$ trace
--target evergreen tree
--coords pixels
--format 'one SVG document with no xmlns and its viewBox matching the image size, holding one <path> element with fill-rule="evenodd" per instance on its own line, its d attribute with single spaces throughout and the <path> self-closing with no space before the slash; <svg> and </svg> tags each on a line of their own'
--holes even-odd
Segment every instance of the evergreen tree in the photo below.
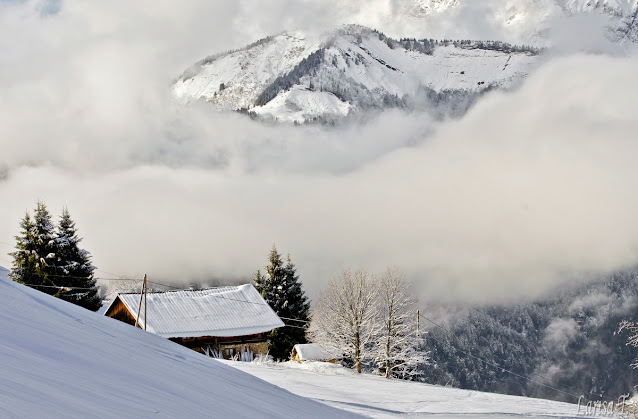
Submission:
<svg viewBox="0 0 638 419">
<path fill-rule="evenodd" d="M 81 240 L 77 235 L 75 224 L 66 208 L 63 211 L 57 230 L 52 222 L 50 213 L 43 202 L 38 202 L 33 217 L 27 212 L 21 223 L 21 234 L 15 237 L 17 250 L 10 254 L 13 258 L 13 267 L 9 275 L 12 280 L 29 286 L 94 311 L 98 310 L 102 302 L 93 275 L 95 268 L 91 263 L 91 255 L 77 246 Z"/>
<path fill-rule="evenodd" d="M 56 296 L 60 298 L 93 311 L 97 311 L 101 307 L 102 299 L 98 294 L 98 288 L 92 272 L 96 269 L 91 263 L 91 254 L 78 246 L 82 239 L 78 237 L 75 222 L 71 219 L 68 209 L 64 207 L 54 241 L 56 252 L 55 264 L 56 278 L 60 278 L 63 286 L 68 288 L 59 290 Z"/>
<path fill-rule="evenodd" d="M 16 237 L 16 252 L 11 253 L 14 259 L 14 265 L 9 275 L 14 281 L 33 286 L 44 293 L 54 294 L 58 291 L 55 284 L 50 276 L 54 275 L 55 269 L 53 264 L 55 257 L 54 234 L 54 228 L 49 211 L 43 202 L 38 202 L 33 219 L 27 213 L 21 223 L 22 235 Z"/>
<path fill-rule="evenodd" d="M 254 280 L 255 286 L 264 299 L 279 316 L 286 319 L 296 319 L 300 321 L 285 320 L 291 325 L 273 330 L 268 337 L 270 341 L 270 354 L 277 359 L 287 359 L 295 344 L 306 343 L 305 333 L 310 305 L 305 295 L 294 266 L 288 254 L 286 265 L 274 245 L 269 258 L 270 263 L 266 268 L 265 276 L 258 270 Z"/>
<path fill-rule="evenodd" d="M 10 254 L 13 258 L 13 267 L 9 274 L 10 278 L 17 282 L 28 285 L 41 285 L 43 279 L 38 276 L 36 266 L 38 260 L 35 250 L 35 225 L 28 211 L 25 215 L 20 224 L 21 230 L 21 236 L 15 236 L 16 242 L 16 251 Z"/>
</svg>

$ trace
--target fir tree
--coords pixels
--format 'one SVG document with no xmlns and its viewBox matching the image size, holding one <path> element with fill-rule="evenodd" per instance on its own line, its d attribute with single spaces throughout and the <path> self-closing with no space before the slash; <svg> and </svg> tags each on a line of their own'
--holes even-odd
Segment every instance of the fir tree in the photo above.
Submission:
<svg viewBox="0 0 638 419">
<path fill-rule="evenodd" d="M 273 330 L 268 337 L 270 341 L 270 354 L 277 359 L 287 359 L 294 345 L 300 343 L 306 343 L 305 335 L 307 322 L 309 318 L 309 302 L 303 291 L 296 269 L 289 255 L 285 264 L 274 245 L 269 258 L 270 263 L 266 268 L 265 276 L 258 270 L 254 280 L 255 286 L 264 299 L 279 316 L 285 319 L 289 326 Z M 294 319 L 301 321 L 287 320 Z"/>
<path fill-rule="evenodd" d="M 71 219 L 68 209 L 64 207 L 54 241 L 56 252 L 55 265 L 56 277 L 61 279 L 60 283 L 66 288 L 60 290 L 55 296 L 93 311 L 97 311 L 101 307 L 102 299 L 98 294 L 98 288 L 92 272 L 96 269 L 91 263 L 91 254 L 78 246 L 82 239 L 78 237 L 75 222 Z"/>
<path fill-rule="evenodd" d="M 27 212 L 21 223 L 21 234 L 16 237 L 16 251 L 10 254 L 13 258 L 13 267 L 9 275 L 12 280 L 29 286 L 91 310 L 96 311 L 101 305 L 103 299 L 99 296 L 93 273 L 95 269 L 91 263 L 91 255 L 86 251 L 79 248 L 78 244 L 81 240 L 77 235 L 75 224 L 66 208 L 63 211 L 57 230 L 52 222 L 50 213 L 43 202 L 38 202 L 33 217 Z"/>
<path fill-rule="evenodd" d="M 11 279 L 17 282 L 28 285 L 41 285 L 43 279 L 38 276 L 36 268 L 37 256 L 35 250 L 35 225 L 31 218 L 30 214 L 26 212 L 25 216 L 22 220 L 20 225 L 21 229 L 21 236 L 15 236 L 16 242 L 16 251 L 10 254 L 13 258 L 13 267 L 9 275 Z"/>
<path fill-rule="evenodd" d="M 54 239 L 54 228 L 49 211 L 43 202 L 38 202 L 36 208 L 33 219 L 27 213 L 21 223 L 22 235 L 16 237 L 16 252 L 11 253 L 14 259 L 14 265 L 9 275 L 14 281 L 33 286 L 44 293 L 54 294 L 58 291 L 55 284 L 50 276 L 54 275 L 54 268 L 53 264 L 55 256 Z"/>
</svg>

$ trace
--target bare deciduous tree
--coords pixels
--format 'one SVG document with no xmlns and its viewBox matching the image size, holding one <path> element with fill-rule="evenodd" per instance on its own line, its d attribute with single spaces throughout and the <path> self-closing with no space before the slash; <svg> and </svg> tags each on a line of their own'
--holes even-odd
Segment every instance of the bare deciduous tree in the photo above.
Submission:
<svg viewBox="0 0 638 419">
<path fill-rule="evenodd" d="M 380 337 L 376 346 L 376 360 L 379 372 L 385 375 L 385 377 L 398 376 L 402 378 L 418 376 L 418 365 L 427 362 L 427 356 L 419 350 L 420 338 L 417 328 L 417 311 L 415 307 L 417 300 L 412 296 L 409 283 L 405 280 L 405 276 L 396 268 L 388 268 L 386 274 L 379 282 L 378 310 L 377 314 L 380 325 Z"/>
<path fill-rule="evenodd" d="M 312 319 L 308 334 L 311 341 L 320 342 L 326 350 L 338 356 L 345 356 L 353 361 L 356 369 L 360 374 L 363 361 L 373 358 L 374 341 L 378 336 L 378 327 L 376 303 L 378 292 L 378 284 L 375 276 L 363 269 L 352 272 L 347 268 L 330 281 L 327 289 L 320 295 L 311 315 Z"/>
<path fill-rule="evenodd" d="M 618 332 L 621 332 L 626 329 L 629 331 L 629 336 L 626 344 L 634 347 L 638 347 L 638 323 L 625 320 L 620 323 Z M 637 357 L 630 366 L 634 369 L 638 369 L 638 359 Z"/>
</svg>

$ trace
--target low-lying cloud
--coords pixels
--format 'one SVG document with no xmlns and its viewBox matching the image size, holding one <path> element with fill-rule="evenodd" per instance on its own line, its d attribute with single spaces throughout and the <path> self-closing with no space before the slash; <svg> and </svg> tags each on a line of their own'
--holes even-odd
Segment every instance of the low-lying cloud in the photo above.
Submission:
<svg viewBox="0 0 638 419">
<path fill-rule="evenodd" d="M 70 208 L 98 268 L 125 275 L 147 274 L 165 279 L 248 278 L 263 264 L 273 243 L 291 254 L 308 289 L 314 295 L 336 271 L 347 266 L 379 270 L 396 264 L 417 282 L 424 297 L 479 300 L 539 295 L 571 275 L 612 270 L 636 263 L 638 252 L 638 167 L 634 161 L 638 151 L 636 109 L 638 105 L 638 61 L 632 56 L 617 57 L 576 54 L 551 59 L 516 92 L 490 94 L 460 121 L 437 123 L 420 113 L 387 112 L 364 124 L 353 124 L 337 129 L 264 125 L 237 114 L 214 113 L 203 104 L 183 108 L 174 103 L 167 92 L 171 77 L 206 52 L 236 47 L 281 28 L 249 7 L 250 2 L 188 3 L 169 20 L 174 6 L 149 1 L 123 19 L 116 4 L 64 5 L 56 16 L 28 15 L 29 4 L 0 9 L 0 35 L 17 37 L 18 42 L 1 46 L 10 65 L 0 70 L 0 126 L 4 127 L 0 147 L 0 197 L 0 241 L 9 241 L 18 231 L 19 218 L 41 198 L 57 213 L 64 204 Z M 343 18 L 350 11 L 337 9 Z"/>
</svg>

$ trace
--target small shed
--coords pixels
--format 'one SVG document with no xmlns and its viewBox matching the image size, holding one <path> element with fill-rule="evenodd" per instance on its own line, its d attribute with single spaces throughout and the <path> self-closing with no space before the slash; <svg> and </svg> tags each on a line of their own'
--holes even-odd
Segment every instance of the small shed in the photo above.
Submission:
<svg viewBox="0 0 638 419">
<path fill-rule="evenodd" d="M 336 357 L 328 352 L 319 344 L 312 343 L 310 344 L 298 344 L 294 346 L 291 355 L 291 359 L 300 363 L 307 361 L 316 361 L 336 363 L 337 357 Z"/>
<path fill-rule="evenodd" d="M 251 284 L 246 285 L 223 287 L 201 290 L 185 290 L 158 292 L 148 292 L 146 296 L 147 306 L 142 303 L 139 315 L 138 327 L 144 328 L 148 331 L 207 355 L 229 359 L 238 357 L 251 359 L 254 354 L 268 354 L 267 334 L 274 329 L 285 326 L 282 321 Z M 134 326 L 138 315 L 140 293 L 119 293 L 103 314 Z"/>
</svg>

